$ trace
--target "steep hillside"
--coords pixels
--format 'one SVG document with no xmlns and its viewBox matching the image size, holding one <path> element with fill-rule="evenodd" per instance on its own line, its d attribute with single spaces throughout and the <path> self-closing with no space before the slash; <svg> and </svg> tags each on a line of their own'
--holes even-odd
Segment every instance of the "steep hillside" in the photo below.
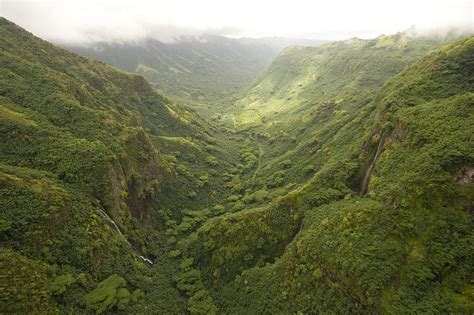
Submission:
<svg viewBox="0 0 474 315">
<path fill-rule="evenodd" d="M 354 121 L 339 125 L 335 116 L 324 132 L 315 134 L 313 147 L 327 148 L 314 150 L 310 161 L 312 177 L 306 184 L 266 207 L 242 212 L 211 221 L 200 229 L 186 246 L 196 266 L 203 270 L 220 311 L 225 314 L 268 313 L 321 313 L 329 310 L 336 313 L 472 313 L 474 306 L 472 294 L 473 257 L 472 206 L 474 199 L 473 166 L 474 102 L 474 37 L 442 47 L 415 63 L 387 82 L 375 96 L 367 98 Z M 358 172 L 367 176 L 368 194 L 364 176 L 357 177 Z M 303 153 L 298 145 L 295 155 Z M 321 113 L 315 117 L 320 119 L 325 116 Z M 335 134 L 327 139 L 326 133 Z"/>
<path fill-rule="evenodd" d="M 404 33 L 381 37 L 371 40 L 354 39 L 326 44 L 320 47 L 302 47 L 296 46 L 285 49 L 265 72 L 235 105 L 243 110 L 236 118 L 237 124 L 245 126 L 276 121 L 286 121 L 288 117 L 313 109 L 323 103 L 331 103 L 336 105 L 350 101 L 356 97 L 365 97 L 380 87 L 387 79 L 396 74 L 408 65 L 442 43 L 441 39 L 429 38 L 413 38 Z"/>
<path fill-rule="evenodd" d="M 164 222 L 170 218 L 181 218 L 181 209 L 197 204 L 201 207 L 215 203 L 209 192 L 220 188 L 219 179 L 205 186 L 188 198 L 191 184 L 193 188 L 203 175 L 197 171 L 209 167 L 205 160 L 212 153 L 219 157 L 232 154 L 232 149 L 213 153 L 213 130 L 192 111 L 180 107 L 155 92 L 142 77 L 123 72 L 65 51 L 37 38 L 2 18 L 0 24 L 0 181 L 1 270 L 11 270 L 0 281 L 1 312 L 23 312 L 34 309 L 41 313 L 80 309 L 121 308 L 150 306 L 161 304 L 161 309 L 180 313 L 181 297 L 172 285 L 173 261 L 167 257 L 169 248 L 163 237 Z M 191 165 L 193 173 L 186 177 L 179 172 L 185 170 L 187 165 Z M 151 300 L 132 305 L 144 293 Z M 120 295 L 105 295 L 115 285 Z M 114 278 L 101 286 L 96 284 L 110 276 Z M 28 274 L 34 275 L 39 281 L 28 281 Z M 87 292 L 96 292 L 97 296 L 88 299 Z M 151 269 L 150 260 L 156 262 Z"/>
<path fill-rule="evenodd" d="M 191 106 L 206 116 L 211 116 L 217 105 L 222 105 L 222 98 L 227 97 L 247 84 L 257 74 L 265 69 L 283 48 L 300 43 L 313 46 L 323 43 L 325 41 L 316 41 L 279 38 L 271 38 L 253 39 L 249 38 L 235 39 L 221 36 L 203 35 L 198 38 L 192 37 L 183 37 L 172 43 L 166 43 L 151 39 L 139 42 L 113 43 L 97 43 L 86 46 L 63 45 L 64 47 L 81 55 L 102 61 L 124 70 L 141 74 L 159 91 Z"/>
<path fill-rule="evenodd" d="M 285 50 L 273 63 L 269 68 L 229 111 L 222 113 L 220 122 L 229 125 L 253 138 L 253 152 L 259 162 L 251 181 L 246 185 L 257 190 L 264 188 L 272 193 L 289 185 L 302 187 L 317 171 L 323 171 L 331 177 L 341 174 L 340 170 L 357 168 L 359 154 L 368 121 L 373 114 L 372 100 L 385 82 L 408 65 L 442 44 L 442 40 L 429 38 L 408 38 L 403 33 L 387 37 L 381 37 L 375 40 L 353 40 L 328 44 L 315 48 L 293 48 Z M 357 190 L 361 180 L 351 177 L 350 189 Z M 346 191 L 345 187 L 337 190 Z"/>
</svg>

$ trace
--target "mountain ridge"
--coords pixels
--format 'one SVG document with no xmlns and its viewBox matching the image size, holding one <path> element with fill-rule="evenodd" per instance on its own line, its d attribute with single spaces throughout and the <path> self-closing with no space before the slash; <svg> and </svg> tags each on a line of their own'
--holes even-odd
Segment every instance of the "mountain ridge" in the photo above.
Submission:
<svg viewBox="0 0 474 315">
<path fill-rule="evenodd" d="M 211 111 L 204 106 L 218 103 L 223 98 L 245 85 L 256 74 L 264 69 L 279 52 L 283 48 L 291 44 L 300 43 L 318 45 L 326 41 L 277 38 L 264 38 L 260 39 L 246 38 L 238 39 L 212 35 L 205 35 L 198 37 L 185 37 L 170 43 L 164 43 L 154 39 L 147 39 L 139 42 L 109 43 L 101 42 L 83 46 L 62 44 L 62 46 L 81 55 L 100 60 L 121 69 L 141 74 L 159 91 L 189 105 L 204 114 Z"/>
</svg>

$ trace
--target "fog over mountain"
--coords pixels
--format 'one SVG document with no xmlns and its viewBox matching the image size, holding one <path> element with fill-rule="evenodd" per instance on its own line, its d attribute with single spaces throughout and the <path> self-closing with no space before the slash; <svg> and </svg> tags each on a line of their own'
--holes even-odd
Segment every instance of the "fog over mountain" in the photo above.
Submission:
<svg viewBox="0 0 474 315">
<path fill-rule="evenodd" d="M 0 5 L 0 15 L 5 17 L 30 30 L 36 35 L 55 42 L 71 42 L 126 41 L 149 37 L 165 41 L 171 41 L 182 35 L 200 35 L 204 33 L 234 37 L 261 37 L 272 36 L 320 39 L 343 39 L 353 37 L 369 38 L 404 30 L 414 26 L 418 30 L 424 32 L 445 30 L 453 27 L 473 31 L 472 0 L 426 0 L 376 1 L 372 0 L 354 1 L 339 0 L 328 2 L 301 0 L 290 1 L 218 1 L 214 0 L 192 1 L 181 0 L 173 1 L 124 0 L 118 1 L 68 0 L 64 1 L 54 0 L 49 1 L 33 0 L 1 0 Z"/>
</svg>

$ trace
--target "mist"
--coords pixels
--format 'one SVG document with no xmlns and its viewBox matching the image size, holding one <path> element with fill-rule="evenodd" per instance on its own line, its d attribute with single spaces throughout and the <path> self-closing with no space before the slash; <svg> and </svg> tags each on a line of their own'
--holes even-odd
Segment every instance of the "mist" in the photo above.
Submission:
<svg viewBox="0 0 474 315">
<path fill-rule="evenodd" d="M 448 32 L 454 30 L 470 33 L 474 32 L 472 0 L 406 0 L 378 1 L 372 0 L 350 1 L 337 0 L 321 2 L 304 0 L 282 1 L 255 1 L 251 0 L 231 1 L 204 0 L 198 1 L 171 0 L 163 1 L 133 0 L 102 1 L 82 0 L 24 1 L 0 0 L 0 15 L 27 29 L 42 38 L 58 43 L 92 43 L 102 41 L 115 42 L 140 40 L 146 38 L 153 38 L 167 42 L 172 41 L 182 36 L 198 36 L 204 34 L 222 35 L 232 37 L 259 37 L 276 36 L 294 38 L 323 39 L 338 40 L 352 37 L 371 38 L 383 34 L 391 34 L 411 28 L 417 34 L 428 34 Z"/>
</svg>

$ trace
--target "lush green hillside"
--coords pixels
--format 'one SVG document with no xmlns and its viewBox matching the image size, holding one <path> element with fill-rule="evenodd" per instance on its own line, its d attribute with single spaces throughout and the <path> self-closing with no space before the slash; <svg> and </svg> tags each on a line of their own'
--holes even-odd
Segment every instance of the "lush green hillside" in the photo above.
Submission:
<svg viewBox="0 0 474 315">
<path fill-rule="evenodd" d="M 142 77 L 123 72 L 65 51 L 31 35 L 2 18 L 0 24 L 0 166 L 0 187 L 2 270 L 8 272 L 0 282 L 1 312 L 24 312 L 33 308 L 40 313 L 81 309 L 98 309 L 98 303 L 107 308 L 121 309 L 159 306 L 164 311 L 181 313 L 182 297 L 172 283 L 174 264 L 167 256 L 169 248 L 164 237 L 164 222 L 171 218 L 180 219 L 184 208 L 205 207 L 219 202 L 221 186 L 219 179 L 201 185 L 203 176 L 210 177 L 207 159 L 212 154 L 223 160 L 231 160 L 232 148 L 216 150 L 213 145 L 221 142 L 211 136 L 215 131 L 190 110 L 178 106 L 155 92 Z M 110 284 L 123 287 L 111 301 L 102 293 L 97 297 L 101 302 L 88 302 L 86 294 L 96 287 L 100 281 L 115 274 L 122 278 Z M 132 292 L 145 293 L 147 298 L 133 304 Z M 150 268 L 139 256 L 153 260 L 156 267 Z M 27 281 L 30 273 L 39 280 Z M 215 172 L 224 167 L 223 163 L 215 166 Z M 36 291 L 39 299 L 29 299 Z"/>
<path fill-rule="evenodd" d="M 235 119 L 237 124 L 245 126 L 276 121 L 286 121 L 289 115 L 301 115 L 303 111 L 313 110 L 324 102 L 342 106 L 356 97 L 364 98 L 382 85 L 386 80 L 400 71 L 409 64 L 421 57 L 430 50 L 440 45 L 442 40 L 433 38 L 413 38 L 404 33 L 400 33 L 392 36 L 381 36 L 373 40 L 352 39 L 345 41 L 326 44 L 320 47 L 302 47 L 296 46 L 285 49 L 272 64 L 238 101 L 235 105 L 242 109 Z"/>
<path fill-rule="evenodd" d="M 284 51 L 230 108 L 224 108 L 214 116 L 217 126 L 200 118 L 195 112 L 158 94 L 143 78 L 62 50 L 30 34 L 6 20 L 0 18 L 0 270 L 0 313 L 44 313 L 205 314 L 434 313 L 470 314 L 474 312 L 474 257 L 472 219 L 474 199 L 474 36 L 448 43 L 446 39 L 412 38 L 402 34 L 334 43 L 317 48 L 290 48 Z M 188 92 L 191 83 L 180 86 L 171 81 L 163 83 L 175 95 Z M 128 50 L 123 56 L 118 50 L 117 57 L 134 63 L 141 55 Z M 211 102 L 208 87 L 195 87 Z M 240 81 L 246 75 L 233 72 Z"/>
<path fill-rule="evenodd" d="M 223 101 L 224 96 L 226 100 L 243 87 L 257 74 L 265 69 L 282 49 L 291 45 L 300 44 L 315 46 L 325 42 L 318 41 L 278 38 L 271 38 L 253 39 L 249 38 L 235 39 L 221 36 L 203 35 L 198 38 L 192 37 L 179 38 L 175 42 L 167 43 L 152 39 L 144 40 L 140 42 L 112 43 L 98 43 L 87 45 L 63 45 L 64 47 L 81 55 L 99 60 L 121 69 L 143 75 L 152 85 L 156 89 L 164 94 L 191 106 L 206 116 L 211 116 L 217 107 L 224 105 L 230 101 Z"/>
<path fill-rule="evenodd" d="M 341 84 L 333 91 L 347 98 L 337 103 L 331 93 L 327 98 L 315 92 L 306 95 L 307 102 L 287 102 L 281 116 L 269 114 L 267 122 L 255 121 L 253 127 L 243 126 L 253 142 L 243 156 L 254 163 L 255 176 L 245 178 L 235 187 L 235 175 L 230 181 L 234 201 L 254 208 L 210 220 L 181 245 L 185 262 L 200 270 L 203 278 L 222 313 L 236 314 L 259 313 L 320 313 L 326 311 L 372 313 L 439 312 L 470 313 L 473 307 L 471 278 L 473 273 L 471 214 L 474 197 L 472 180 L 473 146 L 472 102 L 473 82 L 472 72 L 473 38 L 443 47 L 422 59 L 422 53 L 442 44 L 439 40 L 411 39 L 412 50 L 401 52 L 399 46 L 382 52 L 367 48 L 354 54 L 352 44 L 341 43 L 331 62 L 349 67 L 346 76 L 375 78 L 372 84 L 359 83 Z M 303 67 L 288 78 L 277 82 L 276 87 L 286 86 L 307 69 Z M 287 60 L 291 65 L 302 61 L 299 55 Z M 266 206 L 265 198 L 283 195 Z M 261 112 L 274 103 L 261 103 Z M 236 107 L 233 115 L 247 115 Z M 315 53 L 330 54 L 321 46 Z M 355 75 L 350 64 L 360 65 Z M 333 80 L 335 73 L 320 80 Z M 275 82 L 263 75 L 262 82 Z M 410 61 L 415 64 L 402 71 Z M 277 88 L 275 94 L 285 95 Z M 377 41 L 391 41 L 380 37 Z M 334 43 L 326 48 L 332 51 Z M 369 66 L 376 61 L 378 66 Z"/>
<path fill-rule="evenodd" d="M 473 258 L 472 206 L 474 199 L 472 169 L 474 160 L 473 75 L 474 37 L 445 46 L 416 62 L 385 83 L 381 89 L 361 103 L 354 103 L 351 109 L 358 112 L 347 121 L 337 113 L 337 105 L 324 105 L 311 123 L 325 126 L 321 131 L 300 136 L 311 144 L 311 157 L 302 160 L 290 159 L 293 163 L 310 165 L 309 173 L 314 174 L 306 183 L 267 208 L 241 211 L 238 217 L 233 215 L 211 221 L 201 228 L 186 246 L 195 263 L 208 277 L 208 283 L 222 312 L 231 314 L 262 313 L 322 313 L 328 311 L 339 313 L 472 313 L 474 306 L 472 292 Z M 305 146 L 298 137 L 293 156 L 305 154 Z M 357 196 L 367 190 L 363 182 L 368 174 L 368 194 Z"/>
<path fill-rule="evenodd" d="M 257 158 L 258 166 L 248 185 L 257 190 L 264 188 L 272 193 L 288 186 L 302 187 L 317 172 L 326 177 L 345 176 L 343 170 L 351 170 L 358 167 L 358 159 L 374 108 L 372 101 L 385 82 L 408 65 L 443 43 L 440 39 L 424 38 L 410 38 L 403 34 L 388 37 L 384 36 L 374 40 L 353 40 L 328 44 L 315 48 L 294 47 L 283 52 L 266 72 L 262 74 L 230 111 L 222 113 L 220 122 L 250 135 L 253 139 L 253 153 Z M 361 179 L 353 177 L 349 190 L 357 190 Z M 340 194 L 344 195 L 348 188 L 338 187 Z M 333 190 L 328 194 L 337 194 Z M 296 90 L 292 89 L 301 86 Z"/>
</svg>

